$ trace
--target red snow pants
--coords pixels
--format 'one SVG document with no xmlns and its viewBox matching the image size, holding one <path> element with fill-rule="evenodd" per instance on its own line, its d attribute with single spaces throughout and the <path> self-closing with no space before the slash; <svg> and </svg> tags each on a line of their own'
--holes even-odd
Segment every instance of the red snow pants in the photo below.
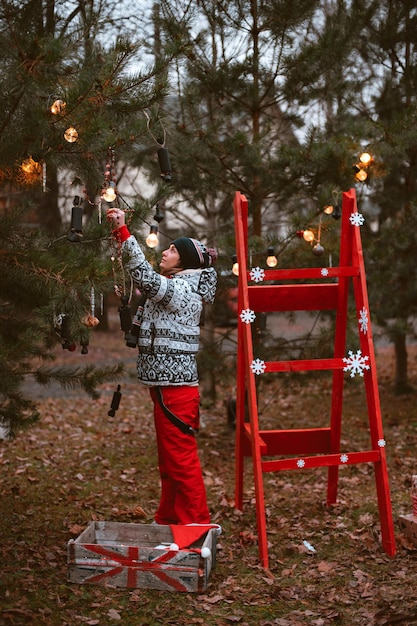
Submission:
<svg viewBox="0 0 417 626">
<path fill-rule="evenodd" d="M 160 524 L 169 524 L 210 523 L 210 517 L 207 505 L 206 494 L 198 452 L 196 438 L 192 434 L 184 433 L 174 424 L 170 421 L 163 411 L 158 401 L 155 390 L 151 388 L 150 392 L 154 405 L 154 418 L 157 442 L 159 467 L 161 483 L 161 496 L 159 506 L 155 516 L 155 521 Z M 198 386 L 160 387 L 165 406 L 176 416 L 196 430 L 199 428 L 199 415 L 200 395 Z"/>
</svg>

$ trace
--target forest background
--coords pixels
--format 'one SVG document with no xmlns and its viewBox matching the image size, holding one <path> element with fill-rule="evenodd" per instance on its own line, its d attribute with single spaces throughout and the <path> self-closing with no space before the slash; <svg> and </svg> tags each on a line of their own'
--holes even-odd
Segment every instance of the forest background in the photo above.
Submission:
<svg viewBox="0 0 417 626">
<path fill-rule="evenodd" d="M 151 228 L 160 227 L 160 248 L 148 248 L 148 258 L 155 263 L 159 249 L 172 237 L 185 231 L 218 248 L 221 282 L 217 304 L 217 315 L 237 283 L 230 271 L 235 250 L 232 205 L 236 189 L 247 196 L 250 208 L 250 245 L 252 265 L 264 265 L 268 248 L 272 248 L 281 267 L 337 264 L 339 222 L 323 212 L 326 207 L 341 207 L 341 193 L 355 185 L 365 223 L 361 231 L 367 253 L 367 273 L 374 321 L 396 349 L 395 387 L 398 392 L 408 391 L 407 342 L 413 339 L 416 304 L 415 245 L 416 144 L 414 131 L 416 63 L 414 28 L 417 13 L 411 2 L 323 2 L 306 0 L 289 6 L 284 2 L 187 2 L 121 3 L 32 1 L 22 3 L 1 1 L 2 62 L 0 180 L 3 189 L 0 233 L 2 289 L 2 420 L 13 431 L 36 417 L 36 409 L 19 391 L 26 375 L 33 370 L 33 356 L 42 360 L 34 374 L 41 384 L 58 379 L 65 385 L 79 384 L 91 394 L 99 380 L 117 375 L 116 370 L 46 368 L 49 347 L 57 343 L 62 319 L 70 342 L 87 342 L 92 328 L 82 323 L 89 312 L 101 313 L 102 302 L 114 292 L 115 283 L 122 294 L 130 289 L 116 259 L 113 264 L 108 225 L 102 215 L 109 205 L 102 197 L 107 187 L 116 187 L 116 202 L 128 211 L 131 227 L 143 242 Z M 203 340 L 206 350 L 201 367 L 206 401 L 215 398 L 217 381 L 223 377 L 223 339 L 215 337 L 216 311 L 207 311 Z M 73 225 L 74 204 L 82 207 L 81 237 Z M 158 167 L 161 149 L 172 171 L 167 174 Z M 298 239 L 304 231 L 312 231 L 312 242 Z M 359 158 L 364 151 L 372 157 L 365 166 Z"/>
<path fill-rule="evenodd" d="M 160 247 L 146 249 L 149 260 L 156 262 L 159 249 L 168 239 L 185 230 L 219 249 L 220 290 L 215 308 L 206 312 L 201 363 L 205 407 L 217 406 L 234 366 L 233 330 L 220 322 L 237 279 L 230 271 L 235 251 L 232 206 L 234 191 L 239 190 L 249 199 L 251 260 L 262 267 L 271 248 L 281 267 L 337 264 L 339 222 L 336 218 L 343 191 L 355 186 L 365 223 L 362 230 L 372 318 L 379 336 L 393 348 L 393 387 L 395 394 L 414 394 L 410 372 L 410 350 L 415 338 L 416 288 L 416 79 L 416 8 L 411 0 L 343 2 L 303 0 L 296 3 L 277 1 L 120 2 L 31 0 L 22 2 L 0 0 L 1 77 L 0 104 L 0 259 L 1 281 L 0 320 L 0 412 L 4 433 L 26 437 L 21 429 L 43 420 L 38 397 L 32 386 L 61 385 L 68 393 L 78 387 L 97 401 L 102 387 L 119 379 L 125 367 L 121 359 L 86 360 L 78 353 L 91 351 L 92 334 L 104 333 L 112 309 L 121 305 L 113 284 L 123 293 L 129 290 L 111 246 L 108 225 L 100 216 L 110 204 L 102 193 L 115 186 L 117 203 L 128 211 L 132 230 L 144 244 L 151 227 L 159 229 Z M 287 340 L 284 332 L 274 339 L 289 356 L 307 348 L 323 355 L 328 347 L 325 336 Z M 171 171 L 163 170 L 157 154 L 161 148 L 169 153 Z M 82 207 L 82 225 L 74 223 L 75 207 Z M 87 316 L 99 318 L 99 328 L 86 325 Z M 372 155 L 369 165 L 359 161 L 363 151 Z M 301 236 L 307 230 L 314 234 L 310 243 Z M 78 359 L 65 359 L 75 346 Z"/>
</svg>

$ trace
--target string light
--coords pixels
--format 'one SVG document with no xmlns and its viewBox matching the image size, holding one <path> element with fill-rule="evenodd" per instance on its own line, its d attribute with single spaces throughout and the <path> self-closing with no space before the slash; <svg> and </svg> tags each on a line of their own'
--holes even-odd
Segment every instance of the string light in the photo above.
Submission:
<svg viewBox="0 0 417 626">
<path fill-rule="evenodd" d="M 308 229 L 307 229 L 303 231 L 303 237 L 306 242 L 311 243 L 313 240 L 314 242 L 314 234 L 312 230 Z"/>
<path fill-rule="evenodd" d="M 39 175 L 42 171 L 42 165 L 38 162 L 36 162 L 32 157 L 28 157 L 30 158 L 24 160 L 21 165 L 21 170 L 26 174 L 31 175 L 36 174 L 34 175 Z"/>
<path fill-rule="evenodd" d="M 355 174 L 355 178 L 360 182 L 364 182 L 368 177 L 368 173 L 363 169 L 359 167 Z"/>
<path fill-rule="evenodd" d="M 239 266 L 238 262 L 237 257 L 238 256 L 234 255 L 232 257 L 232 271 L 233 275 L 238 276 L 239 276 Z"/>
<path fill-rule="evenodd" d="M 158 226 L 156 225 L 151 225 L 150 230 L 150 232 L 146 239 L 146 245 L 151 248 L 155 248 L 158 244 L 159 242 L 157 232 L 158 234 Z"/>
<path fill-rule="evenodd" d="M 111 147 L 108 150 L 108 162 L 107 160 L 104 176 L 104 182 L 101 196 L 103 200 L 109 203 L 114 202 L 117 197 L 116 179 L 115 172 L 115 162 L 114 151 Z"/>
<path fill-rule="evenodd" d="M 78 139 L 78 134 L 77 130 L 73 127 L 68 127 L 64 133 L 64 137 L 67 142 L 72 143 L 76 142 Z"/>
<path fill-rule="evenodd" d="M 273 268 L 277 266 L 278 262 L 277 258 L 275 255 L 274 248 L 272 247 L 268 247 L 267 252 L 267 256 L 266 263 L 268 267 Z"/>
<path fill-rule="evenodd" d="M 341 211 L 340 207 L 338 203 L 338 192 L 337 190 L 333 190 L 332 195 L 332 202 L 327 205 L 323 208 L 323 213 L 330 216 L 330 215 L 336 220 L 340 219 L 341 215 Z"/>
<path fill-rule="evenodd" d="M 372 160 L 372 158 L 371 154 L 367 152 L 363 152 L 360 156 L 359 158 L 360 162 L 364 164 L 365 165 L 369 165 Z"/>
<path fill-rule="evenodd" d="M 353 166 L 354 175 L 356 180 L 363 183 L 367 180 L 369 175 L 368 173 L 368 169 L 371 165 L 373 161 L 373 157 L 370 153 L 365 151 L 366 152 L 361 153 L 359 157 L 359 162 Z"/>
<path fill-rule="evenodd" d="M 43 185 L 43 174 L 44 168 L 42 163 L 35 161 L 31 156 L 22 162 L 20 166 L 19 178 L 19 182 L 24 185 L 36 185 L 40 183 Z"/>
<path fill-rule="evenodd" d="M 103 191 L 102 198 L 107 202 L 113 202 L 116 198 L 115 184 L 113 181 L 109 181 L 109 186 Z"/>
<path fill-rule="evenodd" d="M 50 108 L 50 112 L 54 115 L 61 115 L 65 114 L 66 102 L 61 99 L 56 99 L 53 103 Z"/>
</svg>

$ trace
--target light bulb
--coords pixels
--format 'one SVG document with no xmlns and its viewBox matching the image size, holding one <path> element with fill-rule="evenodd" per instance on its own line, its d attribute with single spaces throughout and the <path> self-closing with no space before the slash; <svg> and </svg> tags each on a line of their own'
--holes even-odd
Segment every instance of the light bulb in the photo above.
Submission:
<svg viewBox="0 0 417 626">
<path fill-rule="evenodd" d="M 370 154 L 367 152 L 363 152 L 360 156 L 359 159 L 362 164 L 367 165 L 371 162 L 372 158 L 371 154 Z"/>
<path fill-rule="evenodd" d="M 62 114 L 63 114 L 65 110 L 66 104 L 63 100 L 59 99 L 58 99 L 53 102 L 53 103 L 50 108 L 51 113 L 55 115 Z"/>
<path fill-rule="evenodd" d="M 108 187 L 103 191 L 102 198 L 107 202 L 113 202 L 116 198 L 115 182 L 110 182 Z"/>
<path fill-rule="evenodd" d="M 277 266 L 278 262 L 274 252 L 274 248 L 273 247 L 269 247 L 268 246 L 266 263 L 268 267 L 273 268 Z"/>
<path fill-rule="evenodd" d="M 42 169 L 41 163 L 36 162 L 32 157 L 28 157 L 30 158 L 24 160 L 21 165 L 21 168 L 23 172 L 27 174 L 31 174 L 40 173 Z"/>
<path fill-rule="evenodd" d="M 355 175 L 355 177 L 358 181 L 363 182 L 368 178 L 368 174 L 367 173 L 364 169 L 360 169 Z"/>
<path fill-rule="evenodd" d="M 155 248 L 158 244 L 159 242 L 157 234 L 158 230 L 158 228 L 156 225 L 152 225 L 148 236 L 146 239 L 146 245 L 151 248 Z"/>
<path fill-rule="evenodd" d="M 239 265 L 237 261 L 237 257 L 238 256 L 234 255 L 232 257 L 232 271 L 233 275 L 238 276 L 239 276 Z"/>
<path fill-rule="evenodd" d="M 306 229 L 308 230 L 304 230 L 303 235 L 304 240 L 307 242 L 311 243 L 314 239 L 314 235 L 313 231 Z"/>
<path fill-rule="evenodd" d="M 333 213 L 333 209 L 334 210 L 332 205 L 328 205 L 324 207 L 323 212 L 327 215 L 331 215 Z"/>
<path fill-rule="evenodd" d="M 71 143 L 76 142 L 78 138 L 78 134 L 77 130 L 73 127 L 68 127 L 70 128 L 67 128 L 64 134 L 64 137 L 67 142 Z"/>
</svg>

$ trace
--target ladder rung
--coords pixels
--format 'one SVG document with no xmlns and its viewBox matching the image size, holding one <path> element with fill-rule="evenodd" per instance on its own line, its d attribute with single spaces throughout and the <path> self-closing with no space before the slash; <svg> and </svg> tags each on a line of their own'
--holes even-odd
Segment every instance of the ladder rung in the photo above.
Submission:
<svg viewBox="0 0 417 626">
<path fill-rule="evenodd" d="M 354 277 L 359 275 L 359 266 L 341 266 L 339 267 L 324 268 L 326 273 L 323 275 L 323 268 L 306 268 L 284 269 L 266 269 L 264 280 L 297 280 L 320 279 L 328 279 L 342 277 Z M 251 281 L 250 273 L 248 270 L 247 275 L 248 282 Z"/>
<path fill-rule="evenodd" d="M 317 359 L 301 360 L 279 361 L 271 361 L 265 362 L 265 373 L 276 372 L 314 371 L 323 370 L 332 370 L 343 369 L 346 365 L 342 358 L 332 358 L 328 359 Z"/>
<path fill-rule="evenodd" d="M 331 447 L 330 435 L 331 431 L 330 427 L 318 428 L 313 428 L 298 429 L 264 430 L 258 431 L 258 440 L 262 441 L 264 448 L 262 452 L 263 456 L 288 456 L 304 454 L 306 455 L 324 453 L 330 453 Z M 245 433 L 250 440 L 251 438 L 251 425 L 245 422 Z M 251 455 L 250 447 L 246 454 Z"/>
<path fill-rule="evenodd" d="M 338 296 L 340 287 L 338 283 L 328 283 L 324 284 L 307 284 L 301 285 L 297 284 L 283 285 L 252 285 L 248 286 L 249 305 L 253 311 L 261 311 L 265 312 L 272 311 L 276 312 L 291 311 L 303 311 L 336 310 L 338 303 Z"/>
<path fill-rule="evenodd" d="M 307 457 L 301 456 L 296 458 L 286 459 L 279 459 L 260 462 L 263 473 L 281 470 L 288 470 L 305 469 L 317 467 L 344 465 L 349 465 L 359 463 L 370 462 L 374 463 L 381 460 L 380 449 L 376 450 L 357 452 L 343 452 L 335 454 L 321 455 Z"/>
</svg>

